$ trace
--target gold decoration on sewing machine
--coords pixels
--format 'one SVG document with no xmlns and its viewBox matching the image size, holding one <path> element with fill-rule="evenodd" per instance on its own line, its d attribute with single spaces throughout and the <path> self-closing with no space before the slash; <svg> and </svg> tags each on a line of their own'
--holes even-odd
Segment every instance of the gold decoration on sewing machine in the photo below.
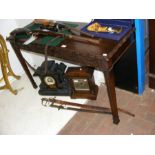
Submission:
<svg viewBox="0 0 155 155">
<path fill-rule="evenodd" d="M 8 77 L 11 76 L 12 76 L 17 79 L 20 79 L 20 76 L 15 75 L 11 68 L 8 55 L 8 51 L 4 38 L 3 39 L 2 35 L 0 35 L 0 61 L 2 73 L 2 76 L 4 77 L 0 78 L 0 81 L 1 83 L 4 79 L 5 85 L 0 87 L 0 90 L 5 89 L 9 89 L 13 94 L 17 94 L 17 90 L 15 90 L 11 87 Z"/>
<path fill-rule="evenodd" d="M 97 22 L 96 22 L 92 24 L 87 27 L 88 32 L 89 31 L 96 32 L 104 32 L 115 33 L 119 34 L 122 30 L 122 28 L 114 28 L 106 26 L 100 26 L 102 25 Z"/>
</svg>

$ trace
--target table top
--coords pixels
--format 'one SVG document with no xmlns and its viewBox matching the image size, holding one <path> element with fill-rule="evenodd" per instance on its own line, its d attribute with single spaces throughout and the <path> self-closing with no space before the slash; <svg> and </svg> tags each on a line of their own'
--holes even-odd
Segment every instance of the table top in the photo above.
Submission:
<svg viewBox="0 0 155 155">
<path fill-rule="evenodd" d="M 100 43 L 99 45 L 88 43 L 81 42 L 66 38 L 60 42 L 57 46 L 49 46 L 48 49 L 48 55 L 57 58 L 61 59 L 78 64 L 85 65 L 97 68 L 99 68 L 99 71 L 102 66 L 104 70 L 110 69 L 113 65 L 119 58 L 130 43 L 130 37 L 134 30 L 132 28 L 120 41 L 116 41 L 109 39 L 100 39 Z M 27 45 L 22 44 L 27 40 L 27 37 L 22 37 L 22 36 L 15 40 L 15 44 L 21 49 L 28 51 L 34 52 L 40 54 L 44 54 L 46 44 L 40 43 L 42 41 L 43 43 L 46 38 L 45 37 L 43 41 L 43 37 L 41 34 L 36 40 L 31 43 Z M 78 24 L 78 28 L 80 28 L 85 25 L 87 24 L 85 23 L 76 23 L 74 24 Z M 32 26 L 33 26 L 33 23 L 32 23 L 25 27 Z M 10 41 L 12 40 L 11 38 Z"/>
</svg>

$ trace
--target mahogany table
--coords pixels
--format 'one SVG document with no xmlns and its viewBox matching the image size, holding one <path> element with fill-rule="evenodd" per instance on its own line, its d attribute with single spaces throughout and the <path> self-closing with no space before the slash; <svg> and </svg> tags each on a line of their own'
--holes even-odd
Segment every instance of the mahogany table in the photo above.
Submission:
<svg viewBox="0 0 155 155">
<path fill-rule="evenodd" d="M 49 56 L 60 59 L 64 61 L 83 66 L 87 66 L 92 67 L 103 72 L 104 73 L 107 89 L 111 109 L 113 118 L 113 123 L 118 124 L 120 120 L 119 119 L 116 97 L 115 88 L 115 82 L 113 68 L 115 64 L 122 56 L 130 46 L 131 45 L 131 41 L 130 37 L 134 31 L 133 27 L 120 41 L 116 41 L 108 39 L 101 39 L 101 43 L 98 45 L 87 43 L 75 41 L 69 39 L 65 39 L 59 46 L 52 47 L 54 46 L 49 46 L 47 51 L 48 55 Z M 15 36 L 10 35 L 8 39 L 10 42 L 23 68 L 34 88 L 38 88 L 30 72 L 23 56 L 21 50 L 24 50 L 28 52 L 31 52 L 44 55 L 45 45 L 34 43 L 36 42 L 26 45 L 22 44 L 26 41 L 23 39 L 16 39 L 14 38 Z M 66 48 L 61 47 L 62 44 L 66 45 Z"/>
</svg>

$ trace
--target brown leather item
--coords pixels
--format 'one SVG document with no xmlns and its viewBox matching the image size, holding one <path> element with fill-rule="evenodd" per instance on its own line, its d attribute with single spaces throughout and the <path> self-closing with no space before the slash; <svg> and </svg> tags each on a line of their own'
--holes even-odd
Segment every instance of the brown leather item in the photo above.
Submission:
<svg viewBox="0 0 155 155">
<path fill-rule="evenodd" d="M 45 47 L 45 51 L 44 49 L 45 53 L 45 76 L 47 72 L 47 65 L 48 57 L 47 52 L 48 54 L 48 48 L 49 44 L 53 42 L 57 39 L 61 37 L 59 36 L 56 37 L 48 41 Z"/>
</svg>

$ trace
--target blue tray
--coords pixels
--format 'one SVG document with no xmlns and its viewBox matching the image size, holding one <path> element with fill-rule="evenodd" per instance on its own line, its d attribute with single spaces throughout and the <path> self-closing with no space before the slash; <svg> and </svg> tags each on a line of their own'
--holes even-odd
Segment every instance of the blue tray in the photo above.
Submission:
<svg viewBox="0 0 155 155">
<path fill-rule="evenodd" d="M 128 31 L 129 33 L 129 31 L 132 27 L 132 22 L 133 24 L 132 20 L 128 19 L 95 19 L 87 25 L 81 29 L 81 31 L 89 33 L 94 35 L 95 37 L 100 38 L 105 38 L 119 41 Z M 97 22 L 101 24 L 101 26 L 115 27 L 117 28 L 118 26 L 118 28 L 122 27 L 122 31 L 119 34 L 106 32 L 91 32 L 87 30 L 87 27 L 92 24 L 94 23 Z"/>
</svg>

